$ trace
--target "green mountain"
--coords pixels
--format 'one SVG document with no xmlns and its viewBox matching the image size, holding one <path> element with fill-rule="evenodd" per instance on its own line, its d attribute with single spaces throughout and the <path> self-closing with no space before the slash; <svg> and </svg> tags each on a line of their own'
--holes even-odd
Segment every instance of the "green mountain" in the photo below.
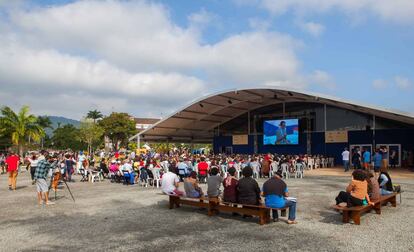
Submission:
<svg viewBox="0 0 414 252">
<path fill-rule="evenodd" d="M 62 126 L 67 124 L 71 124 L 77 127 L 80 125 L 80 121 L 63 117 L 59 116 L 48 116 L 52 124 L 53 129 L 46 129 L 46 134 L 50 136 L 53 134 L 53 130 L 57 128 L 59 125 Z"/>
</svg>

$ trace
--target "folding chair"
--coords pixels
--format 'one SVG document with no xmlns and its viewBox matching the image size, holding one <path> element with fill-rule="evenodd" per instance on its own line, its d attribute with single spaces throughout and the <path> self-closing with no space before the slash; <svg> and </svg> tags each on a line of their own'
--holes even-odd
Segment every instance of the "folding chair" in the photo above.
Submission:
<svg viewBox="0 0 414 252">
<path fill-rule="evenodd" d="M 85 169 L 81 168 L 80 170 L 79 168 L 79 171 L 82 177 L 80 181 L 81 182 L 86 182 L 88 181 L 88 177 L 87 172 Z"/>
</svg>

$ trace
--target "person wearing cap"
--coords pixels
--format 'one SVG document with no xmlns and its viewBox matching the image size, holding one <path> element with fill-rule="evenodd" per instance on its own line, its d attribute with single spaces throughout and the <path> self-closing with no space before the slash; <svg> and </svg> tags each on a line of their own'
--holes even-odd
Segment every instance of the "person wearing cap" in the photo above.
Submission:
<svg viewBox="0 0 414 252">
<path fill-rule="evenodd" d="M 282 179 L 282 175 L 281 171 L 277 171 L 272 178 L 269 178 L 263 185 L 263 194 L 265 198 L 265 203 L 266 207 L 277 208 L 281 208 L 288 207 L 289 209 L 288 224 L 296 224 L 296 201 L 289 200 L 284 197 L 288 197 L 288 189 L 286 183 Z M 273 219 L 275 222 L 278 221 L 278 214 L 277 210 L 272 210 Z"/>
</svg>

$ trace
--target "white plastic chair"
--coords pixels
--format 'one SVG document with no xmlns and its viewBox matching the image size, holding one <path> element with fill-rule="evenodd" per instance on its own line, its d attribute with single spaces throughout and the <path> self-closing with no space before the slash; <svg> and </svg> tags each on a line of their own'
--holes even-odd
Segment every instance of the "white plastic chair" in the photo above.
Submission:
<svg viewBox="0 0 414 252">
<path fill-rule="evenodd" d="M 96 179 L 99 183 L 101 180 L 100 172 L 96 171 L 91 171 L 89 174 L 89 182 L 90 182 L 94 183 Z"/>
<path fill-rule="evenodd" d="M 161 179 L 160 170 L 159 168 L 155 168 L 152 170 L 153 176 L 153 187 L 157 186 L 155 187 L 159 188 L 160 186 L 160 181 Z"/>
<path fill-rule="evenodd" d="M 287 178 L 285 179 L 289 179 L 290 176 L 289 171 L 289 165 L 286 163 L 282 163 L 281 166 L 282 173 L 282 177 Z"/>
<path fill-rule="evenodd" d="M 314 159 L 312 158 L 308 158 L 308 169 L 312 170 L 314 166 Z"/>
<path fill-rule="evenodd" d="M 296 165 L 295 178 L 299 178 L 297 177 L 303 178 L 304 176 L 304 164 L 302 163 L 296 163 Z"/>
<path fill-rule="evenodd" d="M 273 174 L 277 172 L 279 166 L 279 162 L 275 161 L 273 161 L 270 166 L 270 176 L 271 176 L 275 175 Z"/>
</svg>

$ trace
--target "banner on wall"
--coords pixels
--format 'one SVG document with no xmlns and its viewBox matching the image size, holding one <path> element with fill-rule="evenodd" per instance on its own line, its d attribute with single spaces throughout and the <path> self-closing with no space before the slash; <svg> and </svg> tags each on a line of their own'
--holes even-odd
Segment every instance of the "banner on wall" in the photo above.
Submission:
<svg viewBox="0 0 414 252">
<path fill-rule="evenodd" d="M 248 145 L 248 135 L 233 135 L 232 138 L 232 144 L 235 145 Z"/>
<path fill-rule="evenodd" d="M 325 134 L 325 143 L 347 143 L 348 141 L 348 131 L 326 131 Z"/>
</svg>

